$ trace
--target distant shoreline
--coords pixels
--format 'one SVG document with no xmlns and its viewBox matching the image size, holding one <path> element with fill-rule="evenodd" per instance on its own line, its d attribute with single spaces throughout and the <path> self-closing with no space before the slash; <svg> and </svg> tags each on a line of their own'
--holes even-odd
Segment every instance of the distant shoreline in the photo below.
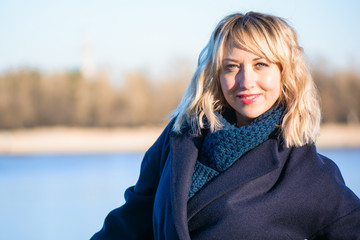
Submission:
<svg viewBox="0 0 360 240">
<path fill-rule="evenodd" d="M 164 129 L 160 127 L 120 128 L 109 129 L 95 128 L 80 128 L 58 127 L 44 128 L 27 129 L 8 131 L 0 131 L 0 154 L 30 154 L 53 153 L 100 153 L 123 152 L 144 152 L 153 144 Z M 360 147 L 360 125 L 344 125 L 329 124 L 321 126 L 321 134 L 317 143 L 317 148 L 356 148 Z"/>
</svg>

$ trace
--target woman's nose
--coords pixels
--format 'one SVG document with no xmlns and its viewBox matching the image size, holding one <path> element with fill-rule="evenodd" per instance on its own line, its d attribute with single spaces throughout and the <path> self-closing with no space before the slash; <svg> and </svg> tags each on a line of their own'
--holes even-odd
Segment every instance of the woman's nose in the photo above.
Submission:
<svg viewBox="0 0 360 240">
<path fill-rule="evenodd" d="M 245 68 L 243 68 L 238 72 L 237 76 L 237 80 L 240 87 L 240 88 L 245 89 L 250 89 L 254 87 L 255 85 L 256 78 L 256 74 L 254 73 L 253 69 Z"/>
</svg>

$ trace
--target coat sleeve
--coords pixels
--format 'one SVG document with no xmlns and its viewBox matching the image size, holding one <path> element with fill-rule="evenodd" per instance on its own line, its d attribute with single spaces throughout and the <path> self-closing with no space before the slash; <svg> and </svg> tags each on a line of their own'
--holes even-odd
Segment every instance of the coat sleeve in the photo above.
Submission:
<svg viewBox="0 0 360 240">
<path fill-rule="evenodd" d="M 311 240 L 330 239 L 352 240 L 360 240 L 360 200 L 345 184 L 339 169 L 334 162 L 327 158 L 320 155 L 322 157 L 322 161 L 328 165 L 333 177 L 336 181 L 329 179 L 327 183 L 333 182 L 332 187 L 326 186 L 325 188 L 328 194 L 326 195 L 327 199 L 322 201 L 333 207 L 329 211 L 330 215 L 329 219 L 333 219 L 330 221 L 311 237 L 308 239 Z M 329 194 L 331 190 L 332 194 Z"/>
<path fill-rule="evenodd" d="M 320 231 L 314 236 L 308 239 L 310 240 L 327 239 L 356 240 L 360 240 L 360 208 L 358 208 L 340 218 L 335 220 L 334 222 L 330 224 Z"/>
<path fill-rule="evenodd" d="M 125 192 L 125 204 L 118 208 L 111 211 L 105 219 L 103 228 L 92 237 L 91 240 L 130 239 L 153 239 L 152 214 L 155 195 L 163 167 L 169 153 L 169 137 L 172 126 L 171 122 L 165 129 L 161 135 L 150 149 L 146 152 L 142 161 L 139 178 L 135 186 L 129 187 Z"/>
</svg>

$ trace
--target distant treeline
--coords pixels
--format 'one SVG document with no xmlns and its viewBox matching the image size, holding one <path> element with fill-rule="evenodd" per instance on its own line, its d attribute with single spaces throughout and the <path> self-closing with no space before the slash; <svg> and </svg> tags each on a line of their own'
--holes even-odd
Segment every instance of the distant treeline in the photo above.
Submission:
<svg viewBox="0 0 360 240">
<path fill-rule="evenodd" d="M 19 69 L 0 74 L 0 128 L 5 129 L 29 127 L 62 125 L 64 126 L 106 127 L 152 125 L 163 124 L 171 112 L 177 106 L 191 76 L 191 71 L 186 71 L 181 74 L 174 74 L 159 80 L 149 79 L 144 72 L 133 72 L 125 76 L 122 86 L 116 86 L 110 83 L 106 74 L 100 74 L 91 79 L 85 79 L 79 71 L 49 74 L 29 69 Z M 340 123 L 353 122 L 358 122 L 360 118 L 360 76 L 353 71 L 346 71 L 329 74 L 315 69 L 313 75 L 320 92 L 323 115 L 323 122 L 336 122 Z"/>
</svg>

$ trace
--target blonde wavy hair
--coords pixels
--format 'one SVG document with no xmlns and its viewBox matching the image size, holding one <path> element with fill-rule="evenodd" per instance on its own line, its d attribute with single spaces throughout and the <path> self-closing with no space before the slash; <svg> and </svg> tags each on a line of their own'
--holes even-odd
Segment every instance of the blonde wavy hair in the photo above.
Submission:
<svg viewBox="0 0 360 240">
<path fill-rule="evenodd" d="M 179 105 L 171 115 L 176 118 L 173 128 L 174 132 L 181 132 L 182 126 L 189 125 L 194 133 L 200 134 L 201 129 L 205 127 L 205 118 L 210 131 L 216 131 L 223 126 L 214 111 L 221 111 L 227 104 L 221 90 L 219 77 L 222 66 L 222 62 L 225 50 L 229 47 L 230 41 L 234 41 L 238 47 L 256 54 L 281 67 L 281 94 L 276 104 L 281 104 L 286 107 L 281 125 L 281 133 L 287 146 L 300 146 L 310 143 L 315 143 L 316 139 L 319 134 L 321 116 L 318 97 L 318 93 L 305 61 L 303 50 L 299 45 L 297 35 L 293 28 L 283 19 L 272 15 L 253 12 L 249 12 L 245 14 L 238 13 L 229 15 L 222 19 L 214 30 L 208 43 L 199 56 L 197 68 Z"/>
</svg>

